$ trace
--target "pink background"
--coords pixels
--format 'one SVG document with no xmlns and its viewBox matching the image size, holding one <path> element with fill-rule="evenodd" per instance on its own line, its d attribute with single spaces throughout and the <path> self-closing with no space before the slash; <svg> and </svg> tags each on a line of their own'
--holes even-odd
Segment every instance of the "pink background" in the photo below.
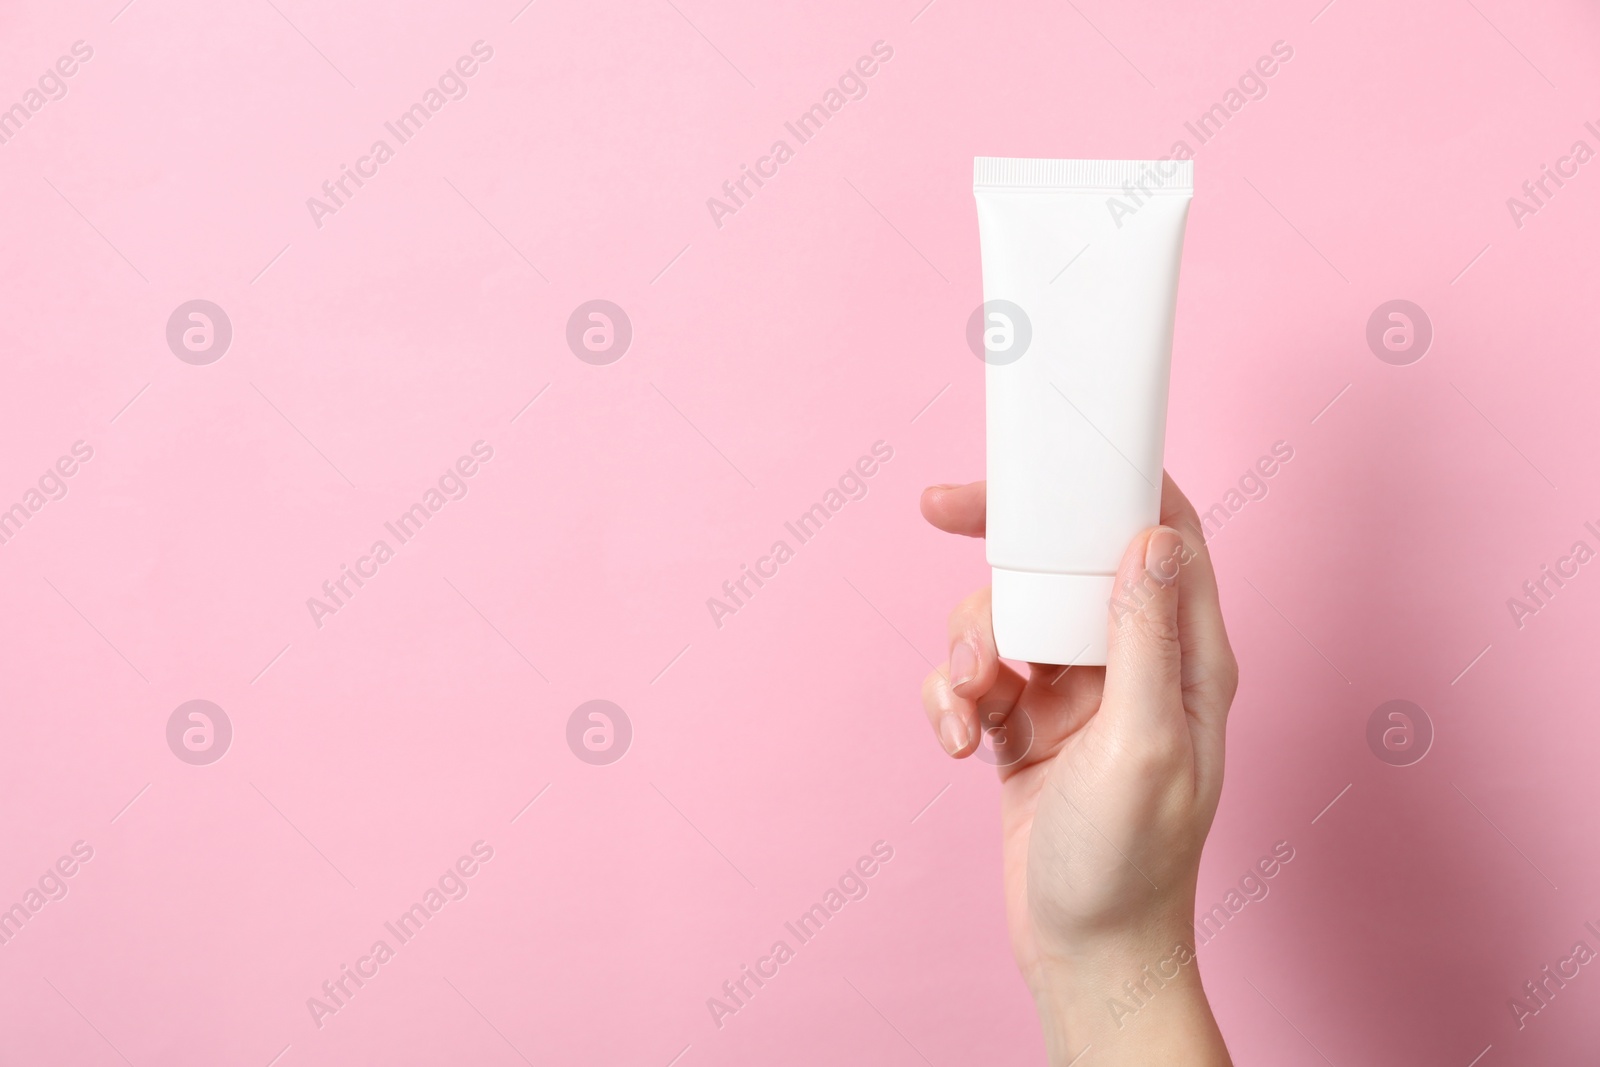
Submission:
<svg viewBox="0 0 1600 1067">
<path fill-rule="evenodd" d="M 972 156 L 1156 157 L 1281 39 L 1295 54 L 1197 155 L 1175 349 L 1168 467 L 1200 508 L 1219 501 L 1278 440 L 1295 456 L 1212 542 L 1244 680 L 1233 712 L 1228 785 L 1200 879 L 1207 909 L 1280 840 L 1296 857 L 1201 953 L 1208 990 L 1240 1064 L 1568 1064 L 1600 1042 L 1600 972 L 1588 967 L 1520 1031 L 1506 1002 L 1600 921 L 1594 646 L 1600 578 L 1587 566 L 1519 630 L 1505 602 L 1600 520 L 1592 303 L 1600 163 L 1590 163 L 1519 230 L 1505 202 L 1600 119 L 1594 5 L 1352 1 L 1205 5 L 894 3 L 734 4 L 710 0 L 323 5 L 297 0 L 24 2 L 0 11 L 0 106 L 14 103 L 79 39 L 94 55 L 0 150 L 1 323 L 0 506 L 11 506 L 79 439 L 95 454 L 0 550 L 2 907 L 19 900 L 80 839 L 94 854 L 0 951 L 0 1060 L 34 1064 L 1033 1064 L 1043 1046 L 1003 933 L 994 773 L 941 755 L 918 706 L 918 681 L 944 654 L 944 613 L 987 577 L 980 546 L 934 533 L 916 512 L 921 486 L 983 475 L 981 371 L 962 334 L 979 296 Z M 715 1027 L 705 1003 L 880 839 L 895 857 L 743 1010 Z M 881 439 L 895 456 L 737 615 L 713 625 L 705 602 Z M 495 457 L 320 630 L 305 604 L 480 439 Z M 881 39 L 894 58 L 735 215 L 714 226 L 705 203 Z M 320 1029 L 306 1004 L 478 840 L 494 859 Z M 480 39 L 494 57 L 320 229 L 305 204 Z M 1419 704 L 1437 735 L 1421 763 L 1391 767 L 1367 747 L 1367 718 L 1391 698 Z M 1425 308 L 1436 336 L 1420 362 L 1393 367 L 1366 346 L 1368 315 L 1396 297 Z M 566 347 L 568 315 L 597 297 L 623 306 L 635 336 L 620 362 L 594 367 Z M 222 306 L 235 334 L 223 359 L 195 367 L 167 348 L 168 315 L 196 297 Z M 567 718 L 592 698 L 618 703 L 634 728 L 625 759 L 593 767 L 567 747 Z M 189 699 L 214 700 L 235 731 L 222 760 L 194 767 L 167 746 L 168 716 Z"/>
</svg>

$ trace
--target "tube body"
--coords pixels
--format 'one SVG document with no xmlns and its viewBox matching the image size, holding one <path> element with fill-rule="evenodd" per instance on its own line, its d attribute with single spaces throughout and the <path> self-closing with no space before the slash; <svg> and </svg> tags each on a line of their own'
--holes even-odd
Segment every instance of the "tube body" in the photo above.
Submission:
<svg viewBox="0 0 1600 1067">
<path fill-rule="evenodd" d="M 982 261 L 987 433 L 987 559 L 993 569 L 993 627 L 1001 657 L 1052 664 L 1104 664 L 1115 573 L 1123 553 L 1138 531 L 1158 523 L 1172 335 L 1183 238 L 1193 189 L 1192 162 L 979 159 L 973 169 Z"/>
</svg>

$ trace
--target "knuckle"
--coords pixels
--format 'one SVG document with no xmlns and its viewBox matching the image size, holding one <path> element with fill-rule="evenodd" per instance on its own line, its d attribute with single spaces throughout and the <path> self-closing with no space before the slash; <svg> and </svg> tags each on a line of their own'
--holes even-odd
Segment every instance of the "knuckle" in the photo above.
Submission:
<svg viewBox="0 0 1600 1067">
<path fill-rule="evenodd" d="M 1135 737 L 1119 737 L 1112 755 L 1115 761 L 1141 780 L 1162 781 L 1171 777 L 1185 762 L 1188 753 L 1177 736 L 1172 731 L 1159 730 L 1142 733 Z"/>
<path fill-rule="evenodd" d="M 1154 604 L 1138 614 L 1135 627 L 1141 651 L 1147 655 L 1168 658 L 1176 656 L 1180 651 L 1181 637 L 1176 614 L 1163 604 Z"/>
<path fill-rule="evenodd" d="M 1225 704 L 1230 704 L 1237 692 L 1239 681 L 1239 670 L 1236 658 L 1229 648 L 1225 653 L 1222 665 L 1218 672 L 1220 684 Z"/>
<path fill-rule="evenodd" d="M 948 616 L 947 623 L 949 635 L 953 638 L 978 632 L 985 628 L 981 625 L 987 619 L 990 611 L 990 592 L 987 587 L 971 594 L 958 603 Z"/>
<path fill-rule="evenodd" d="M 1206 706 L 1225 713 L 1231 705 L 1237 692 L 1239 681 L 1239 672 L 1236 659 L 1231 651 L 1225 647 L 1219 655 L 1205 657 L 1197 666 L 1194 678 L 1185 682 L 1185 693 L 1191 693 Z"/>
</svg>

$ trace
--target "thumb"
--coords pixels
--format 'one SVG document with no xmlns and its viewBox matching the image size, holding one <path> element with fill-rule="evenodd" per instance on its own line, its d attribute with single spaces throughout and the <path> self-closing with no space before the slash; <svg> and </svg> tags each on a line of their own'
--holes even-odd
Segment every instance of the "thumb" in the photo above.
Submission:
<svg viewBox="0 0 1600 1067">
<path fill-rule="evenodd" d="M 1172 729 L 1185 721 L 1181 689 L 1181 645 L 1178 621 L 1179 569 L 1189 556 L 1182 537 L 1170 527 L 1159 526 L 1134 539 L 1122 559 L 1109 612 L 1108 654 L 1102 711 L 1110 711 L 1114 724 L 1128 726 L 1141 734 Z"/>
</svg>

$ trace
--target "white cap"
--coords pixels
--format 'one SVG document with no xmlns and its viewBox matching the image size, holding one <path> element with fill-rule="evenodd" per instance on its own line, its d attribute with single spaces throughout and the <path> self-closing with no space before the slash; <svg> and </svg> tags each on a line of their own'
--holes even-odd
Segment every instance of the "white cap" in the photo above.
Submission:
<svg viewBox="0 0 1600 1067">
<path fill-rule="evenodd" d="M 993 628 L 1001 658 L 1060 665 L 1102 665 L 1106 664 L 1109 605 L 1115 589 L 1115 574 L 1062 574 L 1012 570 L 995 567 L 993 571 L 992 598 Z"/>
</svg>

